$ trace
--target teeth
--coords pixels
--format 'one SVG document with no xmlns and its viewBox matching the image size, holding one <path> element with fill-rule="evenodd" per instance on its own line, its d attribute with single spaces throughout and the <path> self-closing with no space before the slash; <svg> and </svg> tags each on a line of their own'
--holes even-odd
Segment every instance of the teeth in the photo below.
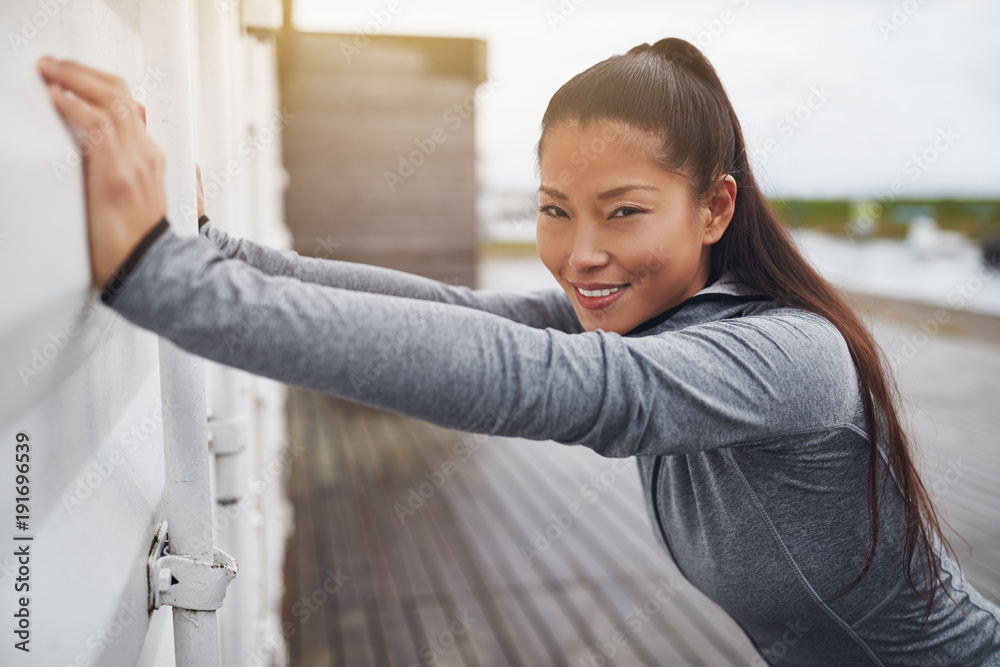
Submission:
<svg viewBox="0 0 1000 667">
<path fill-rule="evenodd" d="M 626 286 L 624 284 L 613 288 L 600 290 L 586 290 L 577 288 L 581 295 L 589 297 L 595 297 L 606 296 L 621 290 Z"/>
</svg>

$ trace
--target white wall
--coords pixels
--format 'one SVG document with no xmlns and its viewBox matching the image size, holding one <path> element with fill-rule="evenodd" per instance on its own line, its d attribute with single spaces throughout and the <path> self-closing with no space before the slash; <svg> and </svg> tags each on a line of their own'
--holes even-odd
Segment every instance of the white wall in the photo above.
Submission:
<svg viewBox="0 0 1000 667">
<path fill-rule="evenodd" d="M 169 64 L 150 70 L 144 62 L 140 1 L 103 2 L 5 0 L 0 9 L 0 87 L 0 311 L 0 480 L 0 635 L 0 665 L 172 665 L 172 633 L 169 608 L 147 617 L 146 559 L 156 527 L 164 518 L 163 450 L 157 336 L 135 327 L 99 302 L 91 288 L 81 170 L 71 135 L 54 110 L 34 66 L 41 53 L 70 58 L 123 75 L 137 100 L 171 74 Z M 247 553 L 232 553 L 242 566 L 233 586 L 252 592 L 242 616 L 252 622 L 246 647 L 222 647 L 228 664 L 283 664 L 282 646 L 273 661 L 259 645 L 278 629 L 283 535 L 288 523 L 280 475 L 267 477 L 235 520 L 215 524 L 224 529 L 242 519 L 251 527 Z M 216 31 L 229 26 L 231 118 L 218 104 L 201 108 L 198 152 L 217 160 L 250 136 L 250 122 L 278 109 L 273 46 L 241 31 L 235 1 L 209 2 L 220 18 Z M 223 195 L 208 202 L 217 227 L 287 248 L 280 206 L 284 180 L 278 138 L 248 162 Z M 284 441 L 283 386 L 255 377 L 245 398 L 250 421 L 247 471 L 276 460 Z M 14 649 L 17 568 L 12 555 L 16 544 L 30 544 L 30 654 Z M 31 435 L 31 492 L 29 529 L 15 530 L 14 443 L 18 431 Z M 224 607 L 219 616 L 223 643 L 237 614 Z M 211 77 L 218 61 L 197 61 L 201 77 Z M 34 537 L 32 542 L 13 542 L 14 534 Z M 227 139 L 212 146 L 206 137 Z"/>
</svg>

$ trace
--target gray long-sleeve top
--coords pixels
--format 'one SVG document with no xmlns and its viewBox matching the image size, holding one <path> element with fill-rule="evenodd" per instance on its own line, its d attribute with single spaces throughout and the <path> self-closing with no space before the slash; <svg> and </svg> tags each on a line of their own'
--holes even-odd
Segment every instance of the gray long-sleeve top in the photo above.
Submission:
<svg viewBox="0 0 1000 667">
<path fill-rule="evenodd" d="M 847 595 L 825 604 L 860 572 L 870 540 L 867 498 L 868 425 L 861 407 L 857 374 L 842 335 L 822 316 L 781 305 L 724 276 L 684 302 L 624 335 L 582 329 L 567 295 L 557 288 L 524 294 L 474 290 L 368 265 L 307 257 L 233 238 L 204 223 L 199 238 L 178 236 L 165 221 L 150 233 L 126 264 L 126 280 L 108 285 L 102 298 L 126 318 L 203 357 L 274 379 L 459 430 L 583 445 L 607 457 L 636 457 L 654 532 L 683 575 L 736 619 L 769 665 L 1000 665 L 1000 610 L 970 588 L 950 558 L 941 560 L 950 594 L 966 609 L 967 617 L 940 593 L 925 632 L 906 638 L 919 627 L 924 603 L 903 582 L 902 503 L 897 486 L 883 492 L 881 533 L 876 559 L 863 581 Z"/>
</svg>

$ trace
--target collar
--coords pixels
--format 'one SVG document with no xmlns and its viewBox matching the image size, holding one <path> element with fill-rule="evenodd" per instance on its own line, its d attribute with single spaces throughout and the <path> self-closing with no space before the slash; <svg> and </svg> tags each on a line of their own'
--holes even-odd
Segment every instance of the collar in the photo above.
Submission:
<svg viewBox="0 0 1000 667">
<path fill-rule="evenodd" d="M 638 325 L 622 336 L 651 335 L 666 330 L 673 330 L 698 323 L 738 315 L 746 302 L 767 301 L 771 298 L 735 278 L 731 272 L 727 272 L 701 290 L 680 303 Z"/>
</svg>

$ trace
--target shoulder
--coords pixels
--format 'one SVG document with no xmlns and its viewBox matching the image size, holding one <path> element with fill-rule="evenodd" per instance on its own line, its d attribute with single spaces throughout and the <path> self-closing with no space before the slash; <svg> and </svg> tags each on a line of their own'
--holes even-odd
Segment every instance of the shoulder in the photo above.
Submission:
<svg viewBox="0 0 1000 667">
<path fill-rule="evenodd" d="M 661 340 L 676 351 L 670 355 L 675 363 L 690 364 L 690 374 L 701 373 L 714 378 L 717 386 L 745 399 L 749 405 L 760 399 L 764 410 L 801 424 L 809 423 L 830 425 L 852 421 L 860 397 L 857 372 L 845 338 L 831 321 L 815 313 L 790 307 L 770 307 L 763 305 L 745 314 L 693 325 L 651 337 Z"/>
<path fill-rule="evenodd" d="M 735 315 L 689 325 L 679 329 L 663 332 L 649 338 L 706 338 L 758 346 L 770 343 L 776 350 L 789 353 L 788 361 L 793 362 L 803 357 L 790 357 L 793 352 L 820 351 L 849 357 L 849 350 L 845 339 L 838 328 L 828 319 L 818 314 L 798 308 L 782 306 L 771 301 L 761 301 L 750 303 Z"/>
<path fill-rule="evenodd" d="M 718 321 L 723 328 L 731 328 L 735 332 L 744 332 L 748 337 L 768 338 L 792 346 L 806 346 L 813 350 L 821 349 L 826 351 L 850 355 L 846 340 L 838 328 L 828 319 L 816 313 L 797 308 L 780 306 L 769 308 L 762 308 L 748 313 L 743 316 Z"/>
<path fill-rule="evenodd" d="M 738 344 L 753 352 L 764 355 L 782 367 L 785 371 L 797 376 L 855 381 L 856 372 L 847 342 L 840 330 L 828 319 L 816 313 L 796 308 L 780 306 L 771 308 L 763 308 L 743 316 L 726 319 L 704 325 L 718 332 L 720 338 Z"/>
</svg>

